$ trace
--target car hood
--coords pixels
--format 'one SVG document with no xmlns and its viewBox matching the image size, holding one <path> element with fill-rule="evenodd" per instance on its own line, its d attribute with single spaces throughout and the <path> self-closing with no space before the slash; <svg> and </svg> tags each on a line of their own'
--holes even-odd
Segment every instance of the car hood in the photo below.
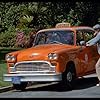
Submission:
<svg viewBox="0 0 100 100">
<path fill-rule="evenodd" d="M 47 44 L 45 45 L 39 45 L 32 47 L 28 49 L 23 50 L 19 52 L 18 51 L 17 57 L 17 61 L 21 61 L 34 60 L 47 60 L 48 58 L 48 54 L 51 53 L 55 53 L 53 52 L 58 53 L 63 50 L 65 49 L 67 49 L 65 50 L 70 49 L 74 47 L 70 45 L 60 44 L 48 44 L 50 45 Z"/>
</svg>

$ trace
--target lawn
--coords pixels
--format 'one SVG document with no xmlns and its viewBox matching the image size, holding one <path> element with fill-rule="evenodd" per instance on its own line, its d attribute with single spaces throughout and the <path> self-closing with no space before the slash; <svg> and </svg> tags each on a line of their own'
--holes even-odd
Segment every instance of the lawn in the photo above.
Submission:
<svg viewBox="0 0 100 100">
<path fill-rule="evenodd" d="M 7 82 L 3 81 L 3 74 L 7 73 L 7 66 L 5 62 L 0 62 L 0 87 L 8 86 L 12 84 L 9 82 Z"/>
<path fill-rule="evenodd" d="M 11 85 L 11 84 L 12 83 L 3 81 L 3 74 L 7 73 L 7 67 L 5 59 L 5 54 L 9 53 L 10 52 L 20 50 L 22 48 L 0 48 L 0 87 L 3 87 Z"/>
</svg>

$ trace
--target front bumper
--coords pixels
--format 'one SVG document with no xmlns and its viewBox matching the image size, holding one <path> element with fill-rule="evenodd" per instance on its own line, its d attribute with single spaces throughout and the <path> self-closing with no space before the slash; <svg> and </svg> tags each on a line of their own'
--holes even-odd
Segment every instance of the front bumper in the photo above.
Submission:
<svg viewBox="0 0 100 100">
<path fill-rule="evenodd" d="M 52 74 L 38 74 L 34 73 L 36 74 L 4 74 L 4 78 L 3 76 L 4 79 L 2 80 L 12 82 L 12 78 L 15 77 L 20 77 L 20 82 L 31 82 L 29 81 L 34 82 L 50 82 L 61 81 L 62 80 L 62 76 L 63 75 L 54 73 Z"/>
</svg>

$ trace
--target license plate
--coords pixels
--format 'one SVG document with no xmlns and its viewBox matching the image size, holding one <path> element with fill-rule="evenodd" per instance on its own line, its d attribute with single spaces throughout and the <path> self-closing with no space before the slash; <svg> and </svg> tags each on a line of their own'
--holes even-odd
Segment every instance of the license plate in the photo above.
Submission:
<svg viewBox="0 0 100 100">
<path fill-rule="evenodd" d="M 12 77 L 12 83 L 15 84 L 20 84 L 21 83 L 20 78 L 21 77 L 16 76 L 14 77 Z"/>
</svg>

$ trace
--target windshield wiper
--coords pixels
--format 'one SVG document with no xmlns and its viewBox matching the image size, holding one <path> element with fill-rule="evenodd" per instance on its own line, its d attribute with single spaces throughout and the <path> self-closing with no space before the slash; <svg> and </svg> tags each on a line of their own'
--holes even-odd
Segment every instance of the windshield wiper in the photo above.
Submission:
<svg viewBox="0 0 100 100">
<path fill-rule="evenodd" d="M 52 44 L 55 43 L 60 44 L 64 44 L 58 41 L 53 41 L 48 43 Z"/>
</svg>

